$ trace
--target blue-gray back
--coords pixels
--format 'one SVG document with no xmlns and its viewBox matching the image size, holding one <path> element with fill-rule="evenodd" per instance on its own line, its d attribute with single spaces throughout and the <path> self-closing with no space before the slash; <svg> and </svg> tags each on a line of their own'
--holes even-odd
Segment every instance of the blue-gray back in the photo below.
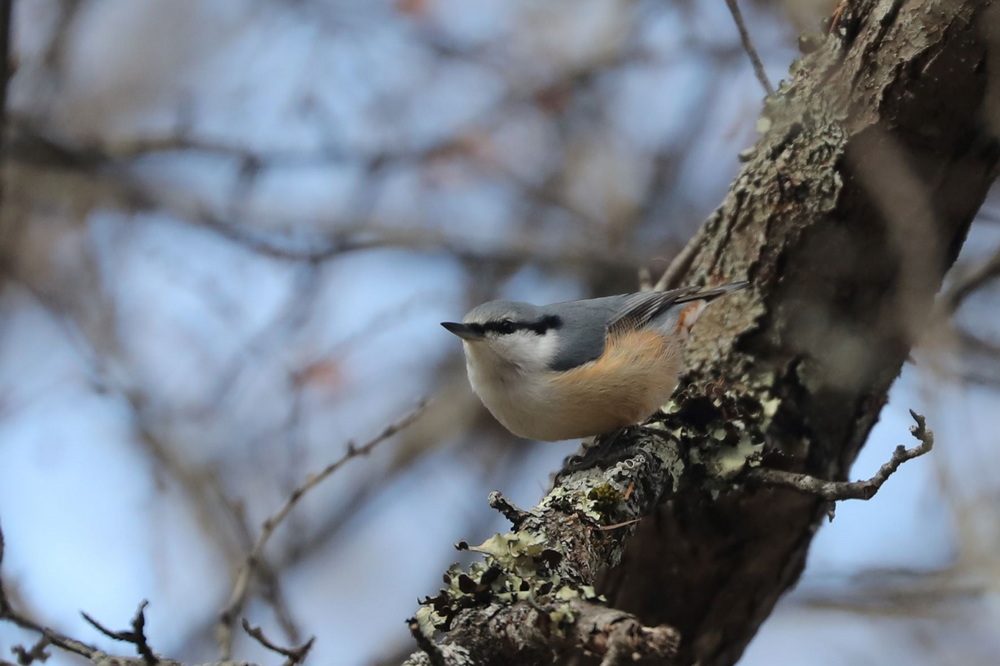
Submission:
<svg viewBox="0 0 1000 666">
<path fill-rule="evenodd" d="M 687 287 L 666 291 L 648 291 L 556 304 L 548 309 L 563 318 L 563 325 L 559 331 L 559 351 L 549 366 L 554 370 L 565 371 L 596 359 L 603 353 L 609 333 L 619 333 L 651 326 L 673 329 L 679 309 L 673 309 L 675 305 L 696 300 L 711 300 L 726 293 L 747 287 L 747 283 L 733 283 L 716 289 L 702 290 L 697 287 Z"/>
<path fill-rule="evenodd" d="M 623 308 L 629 296 L 626 294 L 586 300 L 570 301 L 553 305 L 547 309 L 562 318 L 562 325 L 557 331 L 559 338 L 559 350 L 550 363 L 550 368 L 557 371 L 565 371 L 596 359 L 603 353 L 610 324 L 614 321 Z"/>
</svg>

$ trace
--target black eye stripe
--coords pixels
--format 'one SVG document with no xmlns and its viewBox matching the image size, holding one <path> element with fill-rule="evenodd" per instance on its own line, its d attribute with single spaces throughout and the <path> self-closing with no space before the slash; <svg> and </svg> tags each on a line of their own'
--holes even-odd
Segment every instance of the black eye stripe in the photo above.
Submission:
<svg viewBox="0 0 1000 666">
<path fill-rule="evenodd" d="M 561 318 L 555 315 L 550 315 L 542 318 L 540 321 L 536 323 L 535 331 L 539 333 L 543 333 L 551 329 L 556 329 L 562 326 L 562 322 Z"/>
<path fill-rule="evenodd" d="M 562 325 L 562 321 L 558 316 L 550 315 L 533 322 L 518 322 L 507 319 L 495 321 L 491 321 L 481 324 L 470 324 L 471 327 L 478 332 L 488 332 L 506 335 L 525 330 L 541 335 L 552 329 L 558 328 Z"/>
</svg>

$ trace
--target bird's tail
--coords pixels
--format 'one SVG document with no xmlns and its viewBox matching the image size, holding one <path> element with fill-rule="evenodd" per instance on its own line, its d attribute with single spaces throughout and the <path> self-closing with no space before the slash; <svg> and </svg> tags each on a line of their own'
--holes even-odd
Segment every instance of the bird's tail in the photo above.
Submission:
<svg viewBox="0 0 1000 666">
<path fill-rule="evenodd" d="M 690 303 L 689 305 L 683 306 L 677 314 L 677 318 L 675 326 L 675 333 L 685 340 L 690 333 L 691 328 L 707 307 L 710 301 L 726 294 L 746 288 L 750 283 L 746 281 L 732 283 L 703 291 L 692 290 L 692 293 L 681 296 L 676 299 L 675 304 Z"/>
<path fill-rule="evenodd" d="M 703 300 L 707 302 L 732 292 L 742 290 L 751 284 L 747 281 L 740 281 L 705 290 L 699 291 L 692 290 L 692 293 L 680 296 L 673 302 L 680 303 Z"/>
</svg>

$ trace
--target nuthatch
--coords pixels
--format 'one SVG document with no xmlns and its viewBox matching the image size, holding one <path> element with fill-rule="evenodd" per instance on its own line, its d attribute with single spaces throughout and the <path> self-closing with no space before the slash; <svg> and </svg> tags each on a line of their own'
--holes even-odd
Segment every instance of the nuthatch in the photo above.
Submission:
<svg viewBox="0 0 1000 666">
<path fill-rule="evenodd" d="M 441 325 L 462 339 L 471 386 L 497 420 L 515 435 L 536 440 L 552 441 L 603 434 L 645 421 L 663 405 L 675 388 L 681 364 L 681 348 L 693 323 L 710 300 L 748 286 L 744 281 L 702 291 L 693 286 L 667 291 L 650 291 L 538 306 L 522 302 L 492 301 L 472 309 L 460 323 L 445 322 Z"/>
</svg>

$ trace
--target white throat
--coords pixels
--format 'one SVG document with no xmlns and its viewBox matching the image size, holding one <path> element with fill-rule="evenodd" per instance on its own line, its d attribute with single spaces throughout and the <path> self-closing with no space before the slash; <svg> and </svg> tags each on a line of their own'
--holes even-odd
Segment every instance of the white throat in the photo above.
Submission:
<svg viewBox="0 0 1000 666">
<path fill-rule="evenodd" d="M 546 389 L 553 373 L 548 366 L 555 353 L 557 335 L 553 330 L 540 336 L 530 332 L 518 333 L 502 338 L 463 342 L 466 357 L 468 374 L 471 386 L 487 408 L 503 425 L 516 434 L 525 433 L 526 423 L 535 417 L 535 412 L 525 407 L 544 404 L 547 396 Z"/>
</svg>

